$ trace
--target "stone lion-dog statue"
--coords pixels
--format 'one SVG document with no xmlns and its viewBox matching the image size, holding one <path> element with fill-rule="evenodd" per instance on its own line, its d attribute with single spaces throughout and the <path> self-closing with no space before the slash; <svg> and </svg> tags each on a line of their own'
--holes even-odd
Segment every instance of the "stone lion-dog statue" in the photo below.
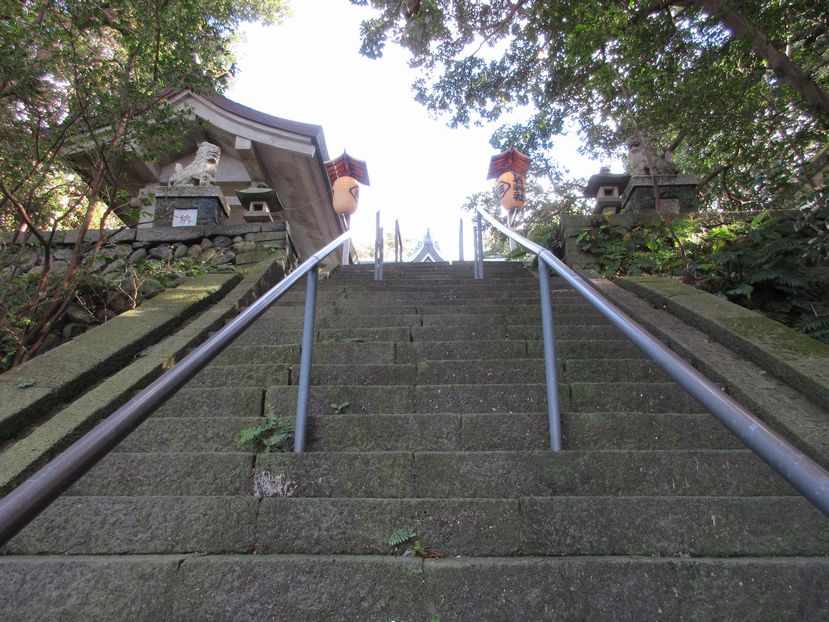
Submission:
<svg viewBox="0 0 829 622">
<path fill-rule="evenodd" d="M 219 146 L 206 142 L 202 142 L 198 144 L 194 161 L 184 168 L 178 162 L 175 166 L 175 172 L 169 177 L 169 186 L 188 186 L 192 185 L 209 186 L 213 182 L 221 152 Z"/>
</svg>

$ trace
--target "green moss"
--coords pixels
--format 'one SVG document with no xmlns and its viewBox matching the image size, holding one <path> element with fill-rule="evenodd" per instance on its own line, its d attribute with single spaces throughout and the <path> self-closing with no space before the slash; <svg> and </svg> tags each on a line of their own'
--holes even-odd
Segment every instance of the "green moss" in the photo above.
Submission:
<svg viewBox="0 0 829 622">
<path fill-rule="evenodd" d="M 775 350 L 797 358 L 818 359 L 829 359 L 829 346 L 786 327 L 774 321 L 759 315 L 753 317 L 745 315 L 741 317 L 731 317 L 717 318 L 719 322 L 742 337 L 763 342 Z"/>
</svg>

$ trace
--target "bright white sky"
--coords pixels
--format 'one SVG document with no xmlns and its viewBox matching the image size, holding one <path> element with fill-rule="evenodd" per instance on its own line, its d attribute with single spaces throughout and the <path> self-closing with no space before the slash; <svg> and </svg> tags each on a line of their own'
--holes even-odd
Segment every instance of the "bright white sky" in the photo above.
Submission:
<svg viewBox="0 0 829 622">
<path fill-rule="evenodd" d="M 428 226 L 446 259 L 458 258 L 458 223 L 465 196 L 491 187 L 492 181 L 485 180 L 490 158 L 496 153 L 488 143 L 495 126 L 454 130 L 447 128 L 444 120 L 430 118 L 424 107 L 414 101 L 410 87 L 416 72 L 407 66 L 407 52 L 396 46 L 387 46 L 383 59 L 371 60 L 360 56 L 360 22 L 373 14 L 370 9 L 351 5 L 348 0 L 290 0 L 294 15 L 279 26 L 265 28 L 256 25 L 245 28 L 245 40 L 238 52 L 240 72 L 226 96 L 235 101 L 275 116 L 323 126 L 330 159 L 347 150 L 349 154 L 367 162 L 371 185 L 362 188 L 359 209 L 351 219 L 357 243 L 370 243 L 374 237 L 375 212 L 380 208 L 385 231 L 393 231 L 394 219 L 399 219 L 403 237 L 421 239 Z M 598 171 L 600 164 L 578 154 L 576 138 L 561 139 L 559 160 L 568 164 L 572 174 L 585 177 Z M 471 258 L 471 228 L 465 223 L 466 259 Z"/>
</svg>

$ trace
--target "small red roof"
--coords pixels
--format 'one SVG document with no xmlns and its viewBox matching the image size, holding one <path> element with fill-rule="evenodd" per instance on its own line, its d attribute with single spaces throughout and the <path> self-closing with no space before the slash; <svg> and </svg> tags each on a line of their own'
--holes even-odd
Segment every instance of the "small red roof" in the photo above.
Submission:
<svg viewBox="0 0 829 622">
<path fill-rule="evenodd" d="M 487 179 L 495 179 L 505 172 L 511 171 L 523 176 L 526 175 L 530 165 L 531 159 L 527 156 L 516 149 L 511 147 L 507 150 L 491 158 Z"/>
<path fill-rule="evenodd" d="M 339 177 L 349 176 L 354 178 L 360 183 L 367 186 L 370 184 L 366 162 L 349 156 L 345 151 L 342 155 L 332 160 L 325 162 L 325 166 L 330 180 L 332 183 Z"/>
</svg>

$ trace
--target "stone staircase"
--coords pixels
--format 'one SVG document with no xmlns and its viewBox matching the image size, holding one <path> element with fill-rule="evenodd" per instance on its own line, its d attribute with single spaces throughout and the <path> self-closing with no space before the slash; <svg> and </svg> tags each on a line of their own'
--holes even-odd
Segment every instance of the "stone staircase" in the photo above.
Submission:
<svg viewBox="0 0 829 622">
<path fill-rule="evenodd" d="M 82 480 L 8 544 L 0 561 L 0 618 L 7 620 L 476 620 L 829 620 L 829 522 L 719 425 L 560 280 L 553 280 L 565 452 L 549 452 L 537 278 L 515 263 L 487 263 L 485 281 L 473 281 L 471 264 L 386 265 L 384 282 L 373 282 L 371 265 L 341 268 L 320 283 L 308 446 L 305 454 L 237 451 L 238 431 L 261 420 L 264 412 L 294 416 L 305 287 L 295 288 Z M 387 539 L 400 528 L 411 528 L 435 558 L 404 557 Z"/>
</svg>

